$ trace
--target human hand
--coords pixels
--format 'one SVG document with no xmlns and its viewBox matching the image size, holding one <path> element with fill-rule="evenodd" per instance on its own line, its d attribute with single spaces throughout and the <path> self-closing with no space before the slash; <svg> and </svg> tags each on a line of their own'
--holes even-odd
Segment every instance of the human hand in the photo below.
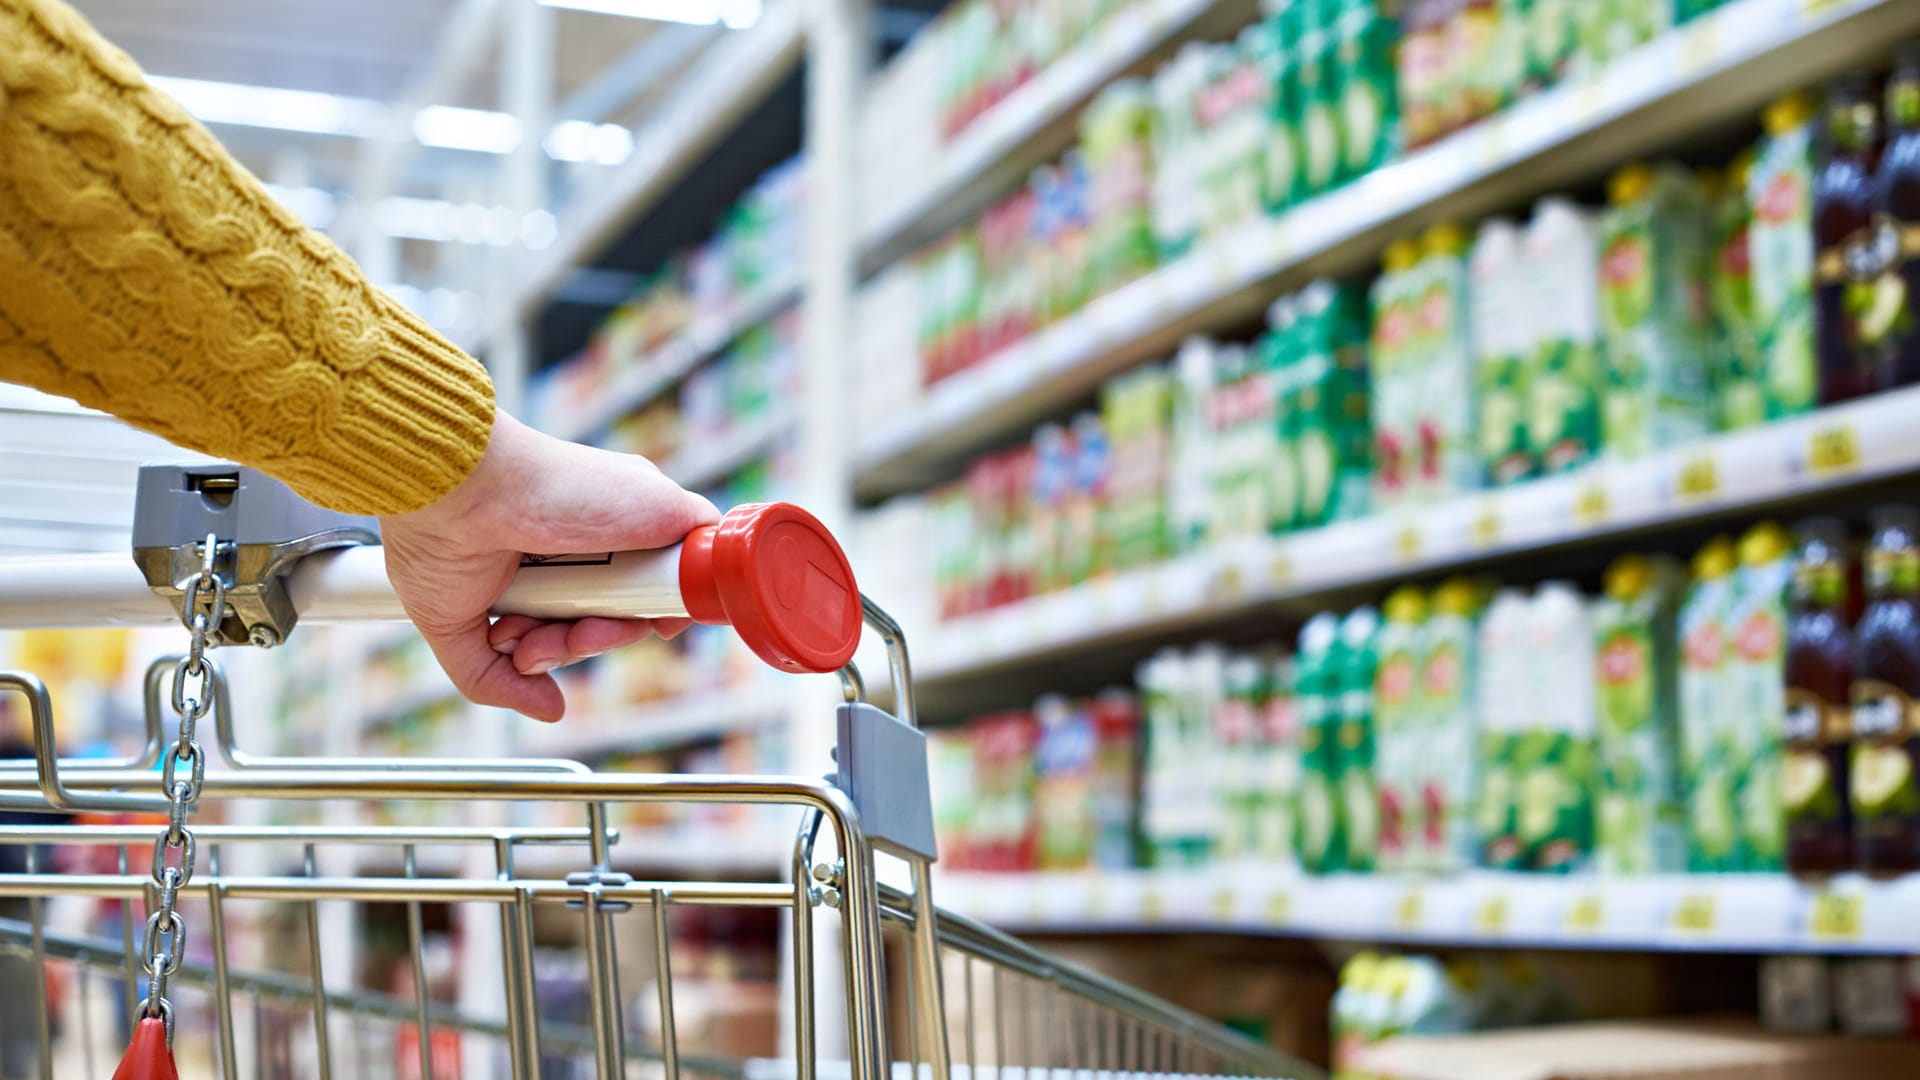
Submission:
<svg viewBox="0 0 1920 1080">
<path fill-rule="evenodd" d="M 381 519 L 387 573 L 405 609 L 458 689 L 477 704 L 507 707 L 546 722 L 561 719 L 566 702 L 550 670 L 637 641 L 653 631 L 670 638 L 688 626 L 688 620 L 585 618 L 567 622 L 508 615 L 490 623 L 488 612 L 512 581 L 524 554 L 651 549 L 671 545 L 698 526 L 718 521 L 719 513 L 709 501 L 674 484 L 647 459 L 574 444 L 534 431 L 500 410 L 485 455 L 459 487 L 428 508 Z"/>
</svg>

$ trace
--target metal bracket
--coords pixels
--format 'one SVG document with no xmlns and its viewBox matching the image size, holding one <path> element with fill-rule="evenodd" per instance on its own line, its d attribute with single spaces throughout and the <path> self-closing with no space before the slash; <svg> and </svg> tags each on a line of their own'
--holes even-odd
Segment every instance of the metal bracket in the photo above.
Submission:
<svg viewBox="0 0 1920 1080">
<path fill-rule="evenodd" d="M 894 854 L 933 860 L 936 855 L 930 788 L 930 777 L 925 734 L 878 708 L 863 702 L 848 702 L 838 707 L 834 782 L 855 804 L 865 831 L 875 845 Z"/>
<path fill-rule="evenodd" d="M 199 546 L 210 533 L 221 541 L 215 564 L 231 579 L 226 594 L 229 609 L 221 613 L 216 635 L 221 644 L 272 647 L 284 641 L 298 619 L 285 587 L 283 576 L 303 555 L 339 547 L 380 544 L 378 525 L 374 518 L 349 515 L 317 507 L 258 470 L 227 463 L 142 465 L 138 475 L 133 532 L 133 557 L 152 591 L 170 601 L 185 621 L 185 585 L 200 568 Z"/>
</svg>

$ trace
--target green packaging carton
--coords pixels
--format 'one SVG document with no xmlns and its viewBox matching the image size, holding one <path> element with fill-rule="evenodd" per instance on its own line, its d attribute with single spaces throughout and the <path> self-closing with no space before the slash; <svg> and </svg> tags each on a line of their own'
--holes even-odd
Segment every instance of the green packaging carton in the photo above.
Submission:
<svg viewBox="0 0 1920 1080">
<path fill-rule="evenodd" d="M 1266 670 L 1266 696 L 1262 707 L 1263 741 L 1260 791 L 1262 796 L 1256 840 L 1257 855 L 1266 865 L 1297 865 L 1298 812 L 1303 772 L 1303 731 L 1297 697 L 1297 663 L 1292 656 L 1273 657 Z"/>
<path fill-rule="evenodd" d="M 1399 37 L 1396 22 L 1382 13 L 1379 0 L 1341 0 L 1336 17 L 1336 24 L 1343 177 L 1357 177 L 1383 165 L 1397 153 L 1399 145 L 1398 97 L 1394 51 Z"/>
<path fill-rule="evenodd" d="M 1419 392 L 1419 355 L 1417 346 L 1419 246 L 1412 240 L 1403 239 L 1391 242 L 1384 255 L 1382 272 L 1371 289 L 1372 329 L 1369 342 L 1370 412 L 1374 450 L 1373 498 L 1378 509 L 1389 509 L 1410 499 L 1420 469 Z"/>
<path fill-rule="evenodd" d="M 1471 865 L 1475 857 L 1472 803 L 1478 723 L 1476 705 L 1477 663 L 1476 623 L 1486 590 L 1470 578 L 1452 578 L 1436 589 L 1417 642 L 1419 711 L 1423 732 L 1415 765 L 1423 830 L 1417 842 L 1420 852 L 1414 864 L 1430 871 L 1448 872 Z"/>
<path fill-rule="evenodd" d="M 1717 364 L 1712 373 L 1717 426 L 1727 431 L 1762 423 L 1767 414 L 1765 377 L 1754 302 L 1751 233 L 1753 217 L 1748 191 L 1755 156 L 1751 148 L 1736 156 L 1714 198 L 1713 225 L 1709 275 L 1709 298 L 1715 318 Z"/>
<path fill-rule="evenodd" d="M 1593 458 L 1599 443 L 1600 330 L 1597 233 L 1588 213 L 1563 198 L 1547 198 L 1539 203 L 1523 237 L 1524 299 L 1531 313 L 1527 321 L 1533 336 L 1525 379 L 1528 397 L 1527 441 L 1537 468 L 1546 473 L 1564 472 Z"/>
<path fill-rule="evenodd" d="M 1814 345 L 1812 291 L 1815 249 L 1812 209 L 1813 168 L 1813 106 L 1807 95 L 1795 93 L 1773 102 L 1762 117 L 1766 133 L 1748 180 L 1747 195 L 1753 214 L 1750 236 L 1754 320 L 1764 375 L 1767 416 L 1772 417 L 1800 414 L 1816 406 L 1818 394 L 1818 364 Z"/>
<path fill-rule="evenodd" d="M 1425 751 L 1425 700 L 1420 691 L 1420 648 L 1428 598 L 1417 588 L 1403 585 L 1387 598 L 1377 640 L 1378 661 L 1374 685 L 1374 720 L 1379 812 L 1377 868 L 1384 872 L 1399 872 L 1420 867 L 1424 861 L 1426 824 L 1422 794 L 1422 761 Z"/>
<path fill-rule="evenodd" d="M 1677 720 L 1678 677 L 1676 623 L 1683 573 L 1672 560 L 1628 554 L 1615 561 L 1605 574 L 1605 594 L 1594 606 L 1598 716 L 1596 847 L 1598 871 L 1605 874 L 1630 875 L 1677 872 L 1685 866 Z"/>
<path fill-rule="evenodd" d="M 1482 224 L 1468 257 L 1470 321 L 1478 438 L 1477 457 L 1485 482 L 1494 486 L 1512 483 L 1533 474 L 1534 464 L 1528 441 L 1529 390 L 1527 376 L 1533 343 L 1521 232 L 1510 220 L 1495 218 Z"/>
<path fill-rule="evenodd" d="M 1739 789 L 1738 756 L 1733 731 L 1737 724 L 1728 663 L 1726 638 L 1733 607 L 1736 558 L 1733 542 L 1724 536 L 1713 539 L 1694 556 L 1691 582 L 1679 616 L 1681 663 L 1679 690 L 1682 767 L 1687 817 L 1687 869 L 1697 872 L 1738 871 L 1743 860 L 1737 798 Z"/>
<path fill-rule="evenodd" d="M 1518 777 L 1515 752 L 1531 706 L 1526 640 L 1529 605 L 1524 593 L 1516 589 L 1502 589 L 1495 595 L 1479 625 L 1477 649 L 1480 661 L 1476 691 L 1481 727 L 1476 743 L 1474 821 L 1480 863 L 1489 869 L 1519 869 L 1525 865 L 1525 849 L 1519 838 L 1516 814 Z"/>
<path fill-rule="evenodd" d="M 1336 672 L 1338 725 L 1337 744 L 1338 772 L 1337 787 L 1346 845 L 1345 870 L 1364 872 L 1375 868 L 1380 854 L 1380 795 L 1377 771 L 1375 717 L 1375 684 L 1379 659 L 1380 616 L 1374 608 L 1365 605 L 1351 612 L 1340 622 Z"/>
<path fill-rule="evenodd" d="M 1366 355 L 1366 296 L 1356 287 L 1323 280 L 1313 282 L 1296 296 L 1289 328 L 1299 358 L 1295 397 L 1289 405 L 1298 415 L 1297 449 L 1301 480 L 1300 524 L 1307 526 L 1365 515 L 1371 476 L 1371 442 Z"/>
<path fill-rule="evenodd" d="M 1792 538 L 1778 524 L 1768 521 L 1757 524 L 1741 537 L 1737 550 L 1739 561 L 1731 618 L 1727 660 L 1735 705 L 1729 734 L 1736 753 L 1735 771 L 1740 781 L 1736 799 L 1742 831 L 1745 871 L 1780 871 L 1784 865 L 1785 825 L 1783 763 L 1786 713 L 1785 668 L 1787 597 L 1793 574 Z"/>
<path fill-rule="evenodd" d="M 1602 441 L 1609 458 L 1632 459 L 1701 435 L 1711 429 L 1710 349 L 1712 345 L 1712 316 L 1706 304 L 1709 209 L 1694 179 L 1677 166 L 1650 167 L 1635 163 L 1620 170 L 1609 183 L 1610 207 L 1601 217 L 1601 310 L 1606 374 L 1602 410 Z"/>
<path fill-rule="evenodd" d="M 1303 5 L 1289 2 L 1265 18 L 1266 34 L 1259 42 L 1263 62 L 1260 68 L 1271 76 L 1267 122 L 1261 145 L 1260 184 L 1262 203 L 1269 214 L 1278 214 L 1304 197 L 1305 165 L 1302 144 L 1302 113 L 1299 68 L 1301 58 Z"/>
<path fill-rule="evenodd" d="M 1479 488 L 1481 469 L 1475 452 L 1474 417 L 1474 360 L 1469 330 L 1467 244 L 1463 232 L 1451 223 L 1436 224 L 1422 238 L 1422 259 L 1417 271 L 1418 303 L 1415 336 L 1419 358 L 1419 375 L 1415 381 L 1421 456 L 1415 495 L 1425 501 Z"/>
<path fill-rule="evenodd" d="M 1328 190 L 1345 179 L 1346 154 L 1343 146 L 1340 115 L 1341 75 L 1339 59 L 1338 0 L 1298 0 L 1294 6 L 1302 8 L 1296 72 L 1303 167 L 1301 194 L 1309 197 Z"/>
<path fill-rule="evenodd" d="M 1564 874 L 1587 867 L 1592 853 L 1592 805 L 1596 699 L 1592 668 L 1593 642 L 1589 611 L 1580 592 L 1569 582 L 1549 581 L 1539 586 L 1528 610 L 1529 658 L 1526 663 L 1534 721 L 1521 731 L 1513 756 L 1516 779 L 1516 828 L 1531 870 Z"/>
<path fill-rule="evenodd" d="M 1301 738 L 1301 769 L 1297 811 L 1296 851 L 1299 864 L 1307 873 L 1322 874 L 1338 871 L 1345 866 L 1346 844 L 1338 783 L 1340 773 L 1339 732 L 1341 724 L 1338 689 L 1341 666 L 1338 617 L 1324 612 L 1307 621 L 1300 634 L 1295 671 L 1294 698 Z"/>
</svg>

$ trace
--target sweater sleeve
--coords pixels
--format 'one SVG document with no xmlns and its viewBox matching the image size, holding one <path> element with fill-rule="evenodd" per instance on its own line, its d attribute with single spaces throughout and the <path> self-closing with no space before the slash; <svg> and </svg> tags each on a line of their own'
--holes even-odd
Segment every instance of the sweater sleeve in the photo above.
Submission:
<svg viewBox="0 0 1920 1080">
<path fill-rule="evenodd" d="M 138 67 L 60 0 L 0 0 L 0 377 L 70 397 L 194 450 L 259 467 L 321 505 L 356 513 L 391 514 L 426 506 L 457 486 L 483 454 L 493 421 L 492 386 L 483 368 L 370 282 L 349 257 L 286 210 L 173 100 L 147 85 Z"/>
</svg>

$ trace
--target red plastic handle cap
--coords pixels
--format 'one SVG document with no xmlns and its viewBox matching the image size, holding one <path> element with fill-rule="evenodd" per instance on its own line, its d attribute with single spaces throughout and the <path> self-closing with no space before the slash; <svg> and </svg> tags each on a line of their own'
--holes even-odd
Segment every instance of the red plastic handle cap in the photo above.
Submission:
<svg viewBox="0 0 1920 1080">
<path fill-rule="evenodd" d="M 788 503 L 743 504 L 728 512 L 717 525 L 696 530 L 683 544 L 679 570 L 680 589 L 689 614 L 700 624 L 731 624 L 750 649 L 767 663 L 787 671 L 820 673 L 837 671 L 851 659 L 859 640 L 862 621 L 860 595 L 849 562 L 835 539 L 814 516 Z"/>
<path fill-rule="evenodd" d="M 137 1024 L 126 1054 L 113 1074 L 113 1080 L 178 1080 L 174 1060 L 167 1042 L 165 1020 L 155 1017 L 143 1017 Z"/>
</svg>

